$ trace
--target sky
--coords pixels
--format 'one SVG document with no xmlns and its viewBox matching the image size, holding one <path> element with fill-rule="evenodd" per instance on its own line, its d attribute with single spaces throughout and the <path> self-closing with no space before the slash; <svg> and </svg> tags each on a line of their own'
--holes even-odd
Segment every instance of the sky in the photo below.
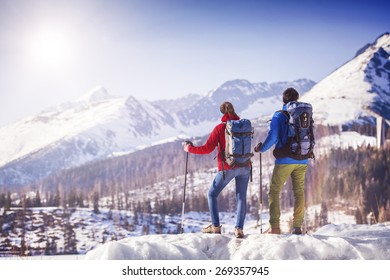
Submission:
<svg viewBox="0 0 390 280">
<path fill-rule="evenodd" d="M 390 29 L 390 17 L 382 1 L 345 0 L 331 1 L 239 0 L 235 1 L 179 0 L 56 0 L 0 0 L 0 127 L 16 121 L 51 106 L 76 99 L 97 86 L 104 86 L 110 94 L 117 96 L 132 96 L 138 99 L 152 100 L 177 98 L 190 93 L 204 94 L 228 80 L 246 79 L 252 82 L 267 82 L 290 81 L 301 78 L 307 78 L 318 82 L 353 57 L 359 49 Z"/>
</svg>

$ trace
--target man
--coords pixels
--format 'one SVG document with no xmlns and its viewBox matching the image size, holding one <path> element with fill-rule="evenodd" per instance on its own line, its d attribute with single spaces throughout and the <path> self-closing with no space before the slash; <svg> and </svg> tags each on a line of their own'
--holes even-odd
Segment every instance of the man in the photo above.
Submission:
<svg viewBox="0 0 390 280">
<path fill-rule="evenodd" d="M 293 234 L 302 234 L 301 226 L 304 220 L 305 202 L 304 191 L 304 182 L 308 159 L 297 159 L 290 156 L 280 155 L 278 151 L 284 150 L 288 137 L 289 123 L 289 115 L 282 111 L 276 111 L 273 116 L 270 125 L 270 130 L 264 143 L 259 143 L 255 148 L 255 152 L 259 152 L 263 153 L 269 149 L 275 144 L 274 154 L 276 158 L 269 193 L 270 224 L 272 234 L 280 234 L 280 191 L 290 175 L 292 179 L 294 200 L 293 227 Z M 299 100 L 299 93 L 293 88 L 288 88 L 283 93 L 283 110 L 286 110 L 286 104 L 295 101 Z"/>
</svg>

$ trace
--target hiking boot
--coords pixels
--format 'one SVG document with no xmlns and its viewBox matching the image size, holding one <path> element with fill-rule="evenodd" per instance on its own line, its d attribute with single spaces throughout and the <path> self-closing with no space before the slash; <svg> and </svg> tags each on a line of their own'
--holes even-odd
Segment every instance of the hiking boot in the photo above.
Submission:
<svg viewBox="0 0 390 280">
<path fill-rule="evenodd" d="M 272 228 L 270 233 L 273 234 L 281 234 L 281 232 L 280 228 Z"/>
<path fill-rule="evenodd" d="M 302 232 L 301 228 L 297 227 L 294 227 L 293 232 L 292 230 L 292 234 L 301 235 L 302 233 Z"/>
<path fill-rule="evenodd" d="M 202 233 L 220 234 L 221 234 L 221 227 L 223 226 L 219 225 L 221 226 L 215 226 L 211 224 L 206 227 L 202 228 Z"/>
<path fill-rule="evenodd" d="M 244 234 L 242 229 L 238 227 L 235 228 L 235 233 L 234 233 L 236 238 L 243 238 L 244 236 Z"/>
</svg>

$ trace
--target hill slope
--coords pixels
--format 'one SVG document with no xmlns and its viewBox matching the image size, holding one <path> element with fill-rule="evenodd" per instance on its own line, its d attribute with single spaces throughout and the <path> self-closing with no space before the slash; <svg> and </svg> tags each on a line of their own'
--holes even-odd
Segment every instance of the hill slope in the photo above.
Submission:
<svg viewBox="0 0 390 280">
<path fill-rule="evenodd" d="M 360 50 L 355 57 L 343 65 L 313 87 L 301 100 L 312 103 L 314 109 L 316 121 L 323 124 L 337 125 L 344 124 L 359 120 L 370 119 L 377 115 L 381 116 L 390 121 L 390 33 L 386 33 L 381 36 L 373 43 Z"/>
</svg>

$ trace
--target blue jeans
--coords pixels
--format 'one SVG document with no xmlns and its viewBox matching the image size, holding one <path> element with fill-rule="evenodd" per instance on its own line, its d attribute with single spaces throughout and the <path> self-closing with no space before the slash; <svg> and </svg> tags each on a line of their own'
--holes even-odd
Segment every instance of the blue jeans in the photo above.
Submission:
<svg viewBox="0 0 390 280">
<path fill-rule="evenodd" d="M 239 168 L 230 169 L 224 171 L 225 175 L 225 179 L 224 180 L 222 171 L 219 171 L 213 181 L 208 193 L 208 201 L 211 217 L 212 223 L 215 227 L 220 225 L 218 203 L 217 198 L 219 194 L 225 187 L 234 177 L 236 185 L 236 202 L 237 206 L 236 217 L 236 227 L 243 229 L 246 213 L 246 197 L 248 184 L 250 173 L 250 167 L 241 167 Z"/>
</svg>

